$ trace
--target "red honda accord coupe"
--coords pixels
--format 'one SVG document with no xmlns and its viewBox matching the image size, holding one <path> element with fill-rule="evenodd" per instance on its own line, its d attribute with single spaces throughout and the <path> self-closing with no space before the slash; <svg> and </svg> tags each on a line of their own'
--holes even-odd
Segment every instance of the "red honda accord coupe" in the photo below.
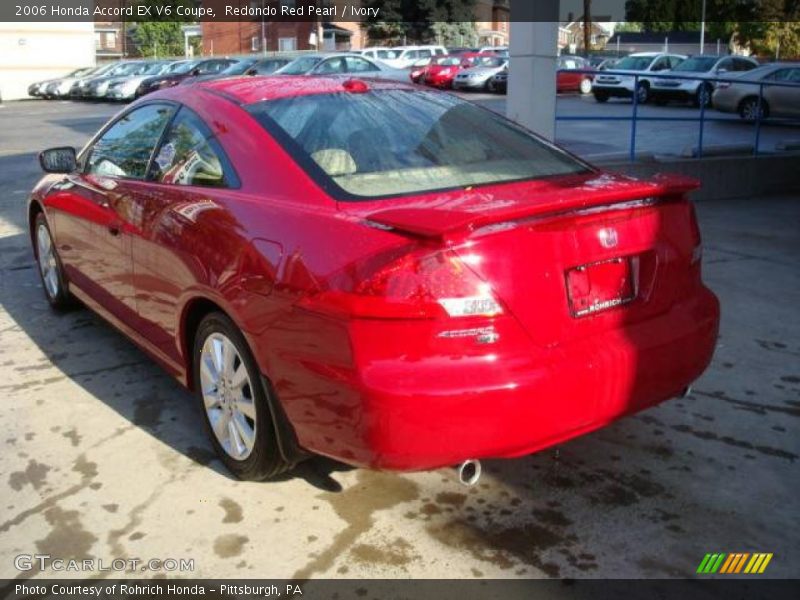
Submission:
<svg viewBox="0 0 800 600">
<path fill-rule="evenodd" d="M 114 325 L 197 395 L 211 441 L 229 470 L 245 480 L 271 478 L 310 454 L 326 455 L 354 465 L 399 470 L 430 469 L 474 459 L 521 456 L 592 430 L 681 393 L 709 364 L 717 334 L 720 307 L 701 279 L 701 239 L 688 193 L 694 182 L 676 178 L 640 181 L 599 171 L 501 116 L 448 94 L 399 83 L 336 78 L 247 78 L 183 85 L 142 98 L 113 119 L 77 154 L 70 148 L 49 149 L 39 156 L 47 175 L 34 189 L 29 204 L 30 232 L 47 300 L 58 310 L 75 297 Z"/>
</svg>

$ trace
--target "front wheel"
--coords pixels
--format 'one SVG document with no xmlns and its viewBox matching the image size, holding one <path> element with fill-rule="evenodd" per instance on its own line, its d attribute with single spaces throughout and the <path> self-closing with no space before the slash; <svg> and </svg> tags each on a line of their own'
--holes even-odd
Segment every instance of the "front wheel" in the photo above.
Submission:
<svg viewBox="0 0 800 600">
<path fill-rule="evenodd" d="M 45 295 L 51 307 L 57 310 L 63 310 L 70 307 L 74 302 L 69 292 L 67 279 L 44 214 L 40 212 L 36 217 L 34 223 L 34 250 L 39 272 Z"/>
<path fill-rule="evenodd" d="M 609 94 L 607 92 L 601 91 L 594 91 L 593 95 L 597 103 L 603 103 L 607 102 L 609 98 Z"/>
<path fill-rule="evenodd" d="M 581 94 L 588 95 L 592 90 L 592 82 L 589 78 L 585 78 L 581 80 L 580 86 L 580 90 Z"/>
<path fill-rule="evenodd" d="M 703 84 L 696 90 L 695 97 L 693 103 L 696 107 L 709 108 L 711 104 L 713 89 L 707 84 Z"/>
<path fill-rule="evenodd" d="M 768 116 L 768 106 L 764 100 L 762 99 L 760 103 L 758 97 L 751 97 L 742 101 L 739 108 L 740 117 L 745 120 L 751 122 L 764 119 Z"/>
<path fill-rule="evenodd" d="M 649 86 L 646 82 L 642 82 L 637 85 L 635 93 L 637 97 L 637 102 L 640 104 L 646 104 L 650 98 L 650 90 Z"/>
<path fill-rule="evenodd" d="M 193 354 L 194 382 L 202 409 L 207 432 L 220 459 L 235 476 L 243 480 L 260 481 L 272 478 L 288 470 L 292 465 L 284 460 L 279 449 L 267 396 L 270 392 L 264 384 L 245 338 L 230 318 L 221 313 L 211 313 L 202 320 L 196 333 Z"/>
</svg>

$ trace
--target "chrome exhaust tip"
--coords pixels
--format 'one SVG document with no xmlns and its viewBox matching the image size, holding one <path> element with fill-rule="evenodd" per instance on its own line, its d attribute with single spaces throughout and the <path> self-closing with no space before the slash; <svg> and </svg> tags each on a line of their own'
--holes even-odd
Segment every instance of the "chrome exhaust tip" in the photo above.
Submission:
<svg viewBox="0 0 800 600">
<path fill-rule="evenodd" d="M 679 397 L 681 398 L 685 398 L 691 395 L 693 391 L 692 387 L 691 386 L 687 386 L 681 393 Z"/>
<path fill-rule="evenodd" d="M 468 459 L 459 465 L 458 470 L 458 477 L 461 484 L 469 487 L 475 485 L 478 481 L 481 475 L 482 470 L 480 461 L 473 459 Z"/>
</svg>

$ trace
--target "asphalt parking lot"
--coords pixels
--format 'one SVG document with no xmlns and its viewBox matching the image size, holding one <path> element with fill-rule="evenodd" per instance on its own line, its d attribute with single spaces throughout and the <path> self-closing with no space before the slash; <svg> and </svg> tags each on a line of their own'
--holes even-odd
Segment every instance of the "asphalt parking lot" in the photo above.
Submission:
<svg viewBox="0 0 800 600">
<path fill-rule="evenodd" d="M 697 206 L 705 241 L 705 278 L 722 300 L 722 330 L 713 364 L 686 399 L 677 399 L 547 452 L 509 461 L 485 461 L 483 478 L 475 488 L 461 487 L 450 470 L 401 475 L 354 469 L 322 459 L 310 461 L 276 483 L 245 483 L 232 480 L 213 455 L 193 399 L 121 335 L 85 309 L 55 316 L 44 300 L 29 247 L 24 211 L 27 192 L 39 176 L 34 152 L 51 145 L 81 145 L 118 106 L 27 101 L 0 107 L 0 395 L 0 498 L 0 578 L 30 577 L 40 572 L 16 570 L 14 556 L 41 553 L 61 558 L 194 559 L 194 577 L 436 577 L 459 578 L 520 577 L 691 577 L 706 552 L 774 552 L 766 577 L 798 577 L 796 557 L 800 551 L 800 481 L 798 477 L 800 396 L 800 236 L 800 198 L 784 196 L 704 203 Z M 43 572 L 45 576 L 86 574 Z"/>
</svg>

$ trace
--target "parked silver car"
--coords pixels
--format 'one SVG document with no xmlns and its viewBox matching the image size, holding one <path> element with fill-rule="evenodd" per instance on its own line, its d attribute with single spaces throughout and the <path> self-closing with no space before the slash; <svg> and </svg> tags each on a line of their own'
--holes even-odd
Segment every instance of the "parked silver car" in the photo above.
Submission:
<svg viewBox="0 0 800 600">
<path fill-rule="evenodd" d="M 483 56 L 478 58 L 473 67 L 465 68 L 458 72 L 453 81 L 453 89 L 461 89 L 493 91 L 493 77 L 499 73 L 506 71 L 509 63 L 508 59 L 499 55 L 494 56 Z"/>
<path fill-rule="evenodd" d="M 386 79 L 405 82 L 409 82 L 409 71 L 393 68 L 379 61 L 374 61 L 354 53 L 329 53 L 327 54 L 307 54 L 300 56 L 285 66 L 275 71 L 275 75 L 325 75 L 348 74 L 360 77 Z"/>
<path fill-rule="evenodd" d="M 136 91 L 141 83 L 148 78 L 166 73 L 173 61 L 153 61 L 140 65 L 139 67 L 128 73 L 108 81 L 107 89 L 105 95 L 106 99 L 117 101 L 126 101 L 133 100 L 136 95 Z"/>
<path fill-rule="evenodd" d="M 749 71 L 759 66 L 757 61 L 751 58 L 742 56 L 695 55 L 690 57 L 671 70 L 665 72 L 666 75 L 691 75 L 693 79 L 683 79 L 660 77 L 653 79 L 650 92 L 655 103 L 662 104 L 670 100 L 689 101 L 696 106 L 710 107 L 711 99 L 716 84 L 711 79 Z"/>
<path fill-rule="evenodd" d="M 38 95 L 48 99 L 68 97 L 71 87 L 75 81 L 81 77 L 87 76 L 97 68 L 89 67 L 76 70 L 64 77 L 40 83 L 38 90 Z"/>
<path fill-rule="evenodd" d="M 800 62 L 791 63 L 775 63 L 763 66 L 740 75 L 731 83 L 720 82 L 712 97 L 712 102 L 715 109 L 724 112 L 738 112 L 742 119 L 751 121 L 759 118 L 776 117 L 800 117 Z M 763 84 L 763 95 L 759 101 L 759 85 Z"/>
</svg>

